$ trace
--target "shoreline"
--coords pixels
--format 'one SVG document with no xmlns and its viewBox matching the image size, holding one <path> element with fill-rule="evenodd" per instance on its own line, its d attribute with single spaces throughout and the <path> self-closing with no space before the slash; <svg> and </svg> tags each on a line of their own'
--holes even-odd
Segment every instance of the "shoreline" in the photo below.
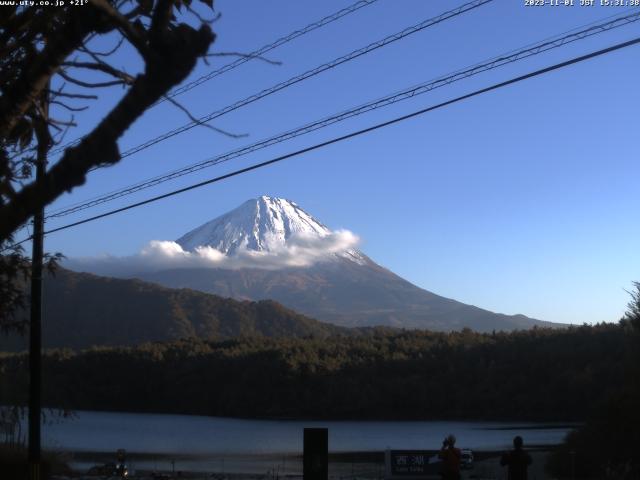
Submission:
<svg viewBox="0 0 640 480">
<path fill-rule="evenodd" d="M 298 477 L 302 476 L 302 464 L 303 458 L 301 452 L 274 454 L 221 453 L 217 454 L 172 454 L 147 452 L 127 454 L 127 464 L 140 475 L 149 475 L 153 473 L 168 474 L 179 472 L 186 478 L 197 478 L 203 475 L 225 478 L 263 478 Z M 329 473 L 331 478 L 383 478 L 385 469 L 384 460 L 386 451 L 353 451 L 349 452 L 329 452 Z M 115 462 L 115 452 L 57 452 L 60 456 L 64 457 L 74 473 L 84 475 L 92 466 Z M 504 450 L 474 450 L 474 469 L 467 471 L 475 474 L 500 471 L 499 460 Z M 531 446 L 526 449 L 540 463 L 552 450 L 553 446 Z M 425 450 L 429 456 L 437 456 L 438 450 Z"/>
<path fill-rule="evenodd" d="M 127 415 L 158 416 L 174 416 L 228 420 L 294 423 L 299 422 L 369 423 L 373 422 L 380 423 L 423 423 L 446 422 L 475 423 L 493 423 L 514 424 L 507 427 L 486 428 L 486 430 L 501 430 L 515 428 L 525 430 L 532 430 L 554 428 L 576 428 L 584 424 L 586 420 L 572 420 L 538 419 L 534 418 L 525 420 L 521 417 L 475 417 L 471 418 L 461 417 L 433 417 L 429 418 L 397 415 L 383 416 L 360 416 L 356 417 L 334 416 L 266 416 L 255 415 L 239 416 L 224 416 L 197 412 L 171 411 L 105 409 L 101 410 L 87 409 L 71 409 L 71 418 L 80 414 L 93 413 L 101 413 Z M 43 406 L 43 409 L 56 413 L 65 411 L 57 407 Z M 27 409 L 27 405 L 21 405 L 21 408 Z"/>
<path fill-rule="evenodd" d="M 140 460 L 166 459 L 185 460 L 195 460 L 217 458 L 239 459 L 243 458 L 256 459 L 268 459 L 297 458 L 302 459 L 303 454 L 299 452 L 252 453 L 240 452 L 184 453 L 151 452 L 128 452 L 126 458 Z M 367 463 L 384 462 L 385 450 L 374 450 L 370 451 L 358 451 L 328 452 L 329 461 L 341 463 L 347 462 L 352 463 Z M 97 459 L 113 459 L 116 452 L 94 451 L 74 451 L 51 449 L 45 451 L 58 455 L 71 456 L 80 460 Z M 479 459 L 489 458 L 501 455 L 506 450 L 502 449 L 479 449 L 472 450 L 475 458 Z M 530 445 L 525 447 L 528 452 L 548 452 L 553 451 L 554 445 Z M 436 449 L 424 449 L 423 451 L 432 456 L 440 452 Z"/>
</svg>

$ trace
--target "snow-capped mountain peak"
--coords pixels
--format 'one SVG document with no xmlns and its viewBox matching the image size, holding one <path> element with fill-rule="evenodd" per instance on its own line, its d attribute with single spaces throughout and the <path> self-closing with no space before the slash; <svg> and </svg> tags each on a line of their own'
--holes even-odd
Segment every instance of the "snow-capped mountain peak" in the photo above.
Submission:
<svg viewBox="0 0 640 480">
<path fill-rule="evenodd" d="M 326 237 L 332 234 L 331 230 L 290 200 L 267 196 L 262 196 L 247 201 L 235 209 L 206 223 L 182 236 L 176 241 L 184 250 L 193 251 L 198 247 L 209 246 L 227 255 L 232 256 L 241 250 L 267 253 L 280 251 L 290 245 L 291 241 L 301 239 L 312 240 Z M 354 248 L 335 254 L 360 263 L 365 257 Z"/>
</svg>

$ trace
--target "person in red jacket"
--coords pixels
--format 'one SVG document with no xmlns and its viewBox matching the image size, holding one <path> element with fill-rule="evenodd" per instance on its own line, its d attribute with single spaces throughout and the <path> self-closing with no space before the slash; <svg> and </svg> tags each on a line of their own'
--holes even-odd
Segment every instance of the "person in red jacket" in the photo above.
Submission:
<svg viewBox="0 0 640 480">
<path fill-rule="evenodd" d="M 531 457 L 523 448 L 523 440 L 521 436 L 516 436 L 513 441 L 514 449 L 511 451 L 504 454 L 503 455 L 500 462 L 502 466 L 508 466 L 508 480 L 527 480 L 527 473 L 529 465 L 531 465 L 532 461 Z"/>
<path fill-rule="evenodd" d="M 458 448 L 455 447 L 456 439 L 454 435 L 451 434 L 443 440 L 443 444 L 438 456 L 442 461 L 441 475 L 444 480 L 460 480 L 460 474 L 461 452 Z"/>
</svg>

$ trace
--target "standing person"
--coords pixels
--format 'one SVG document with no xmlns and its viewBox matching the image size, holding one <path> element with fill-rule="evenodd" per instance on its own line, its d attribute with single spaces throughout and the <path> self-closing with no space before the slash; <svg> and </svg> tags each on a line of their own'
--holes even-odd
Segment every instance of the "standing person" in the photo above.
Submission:
<svg viewBox="0 0 640 480">
<path fill-rule="evenodd" d="M 502 466 L 508 466 L 508 480 L 527 480 L 527 471 L 532 462 L 531 456 L 523 449 L 523 440 L 521 436 L 516 436 L 513 440 L 514 449 L 511 451 L 504 454 L 503 455 L 500 462 Z"/>
<path fill-rule="evenodd" d="M 442 475 L 443 480 L 460 480 L 460 469 L 461 451 L 455 447 L 456 439 L 455 435 L 449 434 L 443 441 L 442 447 L 438 455 L 442 462 L 441 477 Z"/>
</svg>

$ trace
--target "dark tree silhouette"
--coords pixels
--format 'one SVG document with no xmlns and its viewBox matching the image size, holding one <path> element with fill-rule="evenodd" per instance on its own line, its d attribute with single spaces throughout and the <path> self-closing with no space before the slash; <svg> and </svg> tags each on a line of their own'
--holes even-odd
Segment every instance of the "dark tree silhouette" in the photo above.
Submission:
<svg viewBox="0 0 640 480">
<path fill-rule="evenodd" d="M 590 478 L 624 480 L 636 479 L 640 477 L 640 456 L 638 449 L 640 442 L 640 371 L 640 282 L 633 282 L 634 289 L 629 292 L 631 296 L 627 311 L 621 320 L 620 327 L 625 335 L 624 342 L 619 349 L 624 351 L 624 361 L 617 367 L 623 377 L 622 381 L 617 382 L 615 390 L 602 401 L 584 425 L 570 434 L 562 445 L 551 457 L 547 468 L 556 476 L 567 477 L 574 471 L 577 478 Z"/>
<path fill-rule="evenodd" d="M 635 290 L 629 292 L 631 299 L 627 306 L 627 311 L 623 319 L 623 320 L 628 322 L 640 333 L 640 282 L 633 282 Z"/>
<path fill-rule="evenodd" d="M 188 0 L 89 0 L 86 5 L 55 8 L 47 6 L 3 6 L 0 21 L 0 296 L 0 328 L 14 327 L 12 314 L 24 301 L 21 285 L 29 270 L 21 248 L 12 246 L 16 232 L 41 208 L 85 182 L 91 168 L 116 164 L 120 159 L 117 141 L 126 130 L 151 106 L 188 76 L 200 58 L 205 56 L 215 37 L 209 25 Z M 75 125 L 73 113 L 88 107 L 76 104 L 97 98 L 96 89 L 125 86 L 125 92 L 109 112 L 80 141 L 65 149 L 60 157 L 37 182 L 33 177 L 32 170 L 37 152 L 61 142 L 67 130 Z M 130 74 L 110 64 L 112 56 L 121 44 L 131 44 L 141 59 L 138 73 Z M 111 51 L 101 52 L 92 48 L 92 39 L 106 35 L 114 36 L 118 42 Z M 55 118 L 49 114 L 48 105 L 56 105 L 58 110 L 69 112 L 70 119 Z M 199 0 L 211 9 L 213 0 Z M 96 81 L 96 74 L 105 77 Z"/>
<path fill-rule="evenodd" d="M 48 351 L 44 358 L 44 405 L 72 409 L 182 413 L 217 416 L 356 419 L 488 419 L 556 421 L 582 421 L 592 416 L 594 408 L 614 397 L 625 380 L 624 327 L 612 324 L 491 334 L 464 332 L 395 331 L 388 329 L 367 329 L 327 336 L 321 332 L 294 339 L 290 324 L 273 321 L 278 330 L 256 330 L 252 317 L 261 309 L 227 305 L 225 310 L 234 317 L 236 339 L 221 329 L 204 328 L 215 336 L 211 339 L 182 330 L 183 340 L 147 343 L 136 346 L 102 346 L 76 351 L 66 348 Z M 25 354 L 0 354 L 0 403 L 24 405 L 26 390 L 20 387 L 26 358 Z"/>
</svg>

